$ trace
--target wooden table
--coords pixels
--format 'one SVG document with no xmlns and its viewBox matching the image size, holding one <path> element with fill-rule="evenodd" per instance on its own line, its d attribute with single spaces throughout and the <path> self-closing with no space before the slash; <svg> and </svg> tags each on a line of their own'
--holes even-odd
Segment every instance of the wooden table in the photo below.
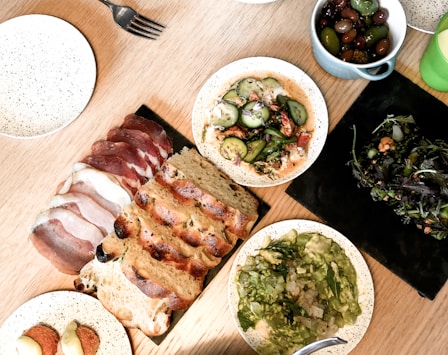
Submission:
<svg viewBox="0 0 448 355">
<path fill-rule="evenodd" d="M 160 40 L 151 41 L 132 36 L 116 26 L 108 9 L 96 0 L 63 1 L 57 0 L 16 0 L 3 3 L 0 9 L 0 22 L 23 14 L 40 13 L 57 16 L 73 24 L 86 36 L 94 51 L 97 62 L 97 82 L 91 101 L 77 120 L 59 132 L 44 138 L 23 140 L 0 136 L 0 208 L 2 220 L 0 258 L 1 262 L 0 279 L 0 325 L 19 306 L 31 298 L 47 291 L 72 288 L 74 278 L 59 272 L 35 250 L 28 239 L 28 229 L 39 211 L 45 208 L 57 185 L 66 178 L 70 166 L 86 154 L 95 140 L 103 138 L 110 128 L 120 123 L 126 114 L 133 112 L 142 104 L 146 104 L 188 138 L 192 139 L 190 124 L 191 113 L 197 93 L 208 77 L 221 67 L 237 59 L 260 55 L 281 58 L 303 69 L 320 87 L 328 106 L 331 130 L 366 86 L 367 80 L 345 81 L 331 77 L 318 66 L 311 53 L 309 20 L 314 0 L 282 0 L 268 4 L 244 4 L 234 0 L 219 1 L 203 0 L 187 1 L 181 0 L 121 1 L 168 25 Z M 369 330 L 351 354 L 448 354 L 448 296 L 448 285 L 444 287 L 433 301 L 420 297 L 415 290 L 368 255 L 364 255 L 372 273 L 375 287 L 375 307 Z M 237 332 L 227 306 L 227 280 L 233 257 L 221 270 L 159 347 L 136 330 L 131 330 L 129 334 L 135 354 L 249 354 L 253 353 Z M 395 69 L 448 105 L 448 95 L 434 91 L 424 84 L 419 74 L 418 63 L 431 36 L 409 28 Z M 288 183 L 277 187 L 252 189 L 271 206 L 271 210 L 259 224 L 256 230 L 276 221 L 292 218 L 319 219 L 284 193 Z"/>
</svg>

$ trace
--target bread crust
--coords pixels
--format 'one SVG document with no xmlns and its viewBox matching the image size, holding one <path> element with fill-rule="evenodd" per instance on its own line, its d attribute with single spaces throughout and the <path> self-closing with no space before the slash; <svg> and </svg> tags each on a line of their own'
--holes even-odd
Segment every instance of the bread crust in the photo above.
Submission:
<svg viewBox="0 0 448 355">
<path fill-rule="evenodd" d="M 134 198 L 137 205 L 151 215 L 158 223 L 167 225 L 171 228 L 172 233 L 193 247 L 203 246 L 208 253 L 217 257 L 222 257 L 232 250 L 238 238 L 235 234 L 228 230 L 222 221 L 213 219 L 206 215 L 200 207 L 183 203 L 175 197 L 167 187 L 160 184 L 153 179 L 138 190 Z"/>
<path fill-rule="evenodd" d="M 210 162 L 204 158 L 194 149 L 185 148 L 179 153 L 175 154 L 165 161 L 154 177 L 158 183 L 168 188 L 175 196 L 182 203 L 192 206 L 198 206 L 211 218 L 223 221 L 227 230 L 243 239 L 247 239 L 252 228 L 258 218 L 258 209 L 259 203 L 257 199 L 245 189 L 231 180 L 226 174 L 220 171 Z"/>
<path fill-rule="evenodd" d="M 183 310 L 190 306 L 202 290 L 203 282 L 203 277 L 196 277 L 165 262 L 154 259 L 149 253 L 145 251 L 136 238 L 131 238 L 119 239 L 115 234 L 111 234 L 102 241 L 101 248 L 104 253 L 114 259 L 121 258 L 121 267 L 124 275 L 146 295 L 152 298 L 167 298 L 168 306 L 174 310 Z"/>
</svg>

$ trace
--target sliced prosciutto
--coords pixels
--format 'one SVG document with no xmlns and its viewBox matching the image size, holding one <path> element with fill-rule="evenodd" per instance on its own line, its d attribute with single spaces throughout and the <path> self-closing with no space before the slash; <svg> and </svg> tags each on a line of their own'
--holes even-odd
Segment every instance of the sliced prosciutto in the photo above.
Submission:
<svg viewBox="0 0 448 355">
<path fill-rule="evenodd" d="M 100 229 L 95 225 L 85 219 L 81 216 L 70 209 L 62 207 L 52 207 L 40 213 L 37 218 L 32 228 L 33 231 L 37 226 L 53 220 L 58 220 L 63 226 L 65 230 L 78 239 L 88 241 L 94 249 L 102 240 L 104 236 Z"/>
<path fill-rule="evenodd" d="M 115 155 L 89 155 L 83 159 L 83 162 L 88 164 L 93 167 L 99 170 L 110 173 L 118 177 L 120 181 L 122 186 L 129 190 L 132 195 L 134 194 L 137 188 L 148 181 L 146 177 L 138 174 L 134 167 L 127 163 L 122 157 Z"/>
<path fill-rule="evenodd" d="M 162 156 L 166 158 L 173 153 L 173 147 L 171 139 L 167 136 L 166 132 L 163 127 L 154 121 L 146 119 L 142 117 L 135 114 L 128 114 L 125 118 L 123 123 L 121 127 L 129 129 L 139 130 L 148 134 L 155 143 L 159 148 Z"/>
<path fill-rule="evenodd" d="M 39 214 L 31 228 L 30 239 L 37 250 L 63 273 L 75 274 L 94 257 L 96 247 L 101 243 L 104 237 L 114 231 L 115 220 L 126 205 L 130 204 L 137 189 L 153 177 L 163 163 L 173 152 L 172 143 L 161 126 L 154 122 L 135 115 L 128 115 L 120 127 L 110 129 L 106 138 L 92 143 L 91 153 L 73 165 L 65 181 L 60 184 L 47 209 Z"/>
<path fill-rule="evenodd" d="M 59 195 L 68 192 L 80 192 L 88 195 L 95 199 L 99 204 L 107 209 L 115 216 L 119 214 L 124 206 L 128 204 L 132 201 L 131 195 L 122 187 L 116 178 L 112 175 L 89 166 L 85 164 L 82 164 L 83 168 L 79 169 L 75 169 L 58 191 Z"/>
<path fill-rule="evenodd" d="M 68 274 L 77 274 L 85 264 L 91 260 L 94 256 L 92 252 L 92 244 L 88 241 L 76 238 L 67 231 L 59 220 L 53 219 L 41 224 L 37 225 L 30 236 L 31 241 L 40 254 L 50 261 L 60 272 Z"/>
<path fill-rule="evenodd" d="M 161 165 L 165 159 L 161 154 L 160 150 L 155 144 L 153 140 L 146 133 L 136 129 L 117 128 L 113 128 L 108 132 L 107 139 L 111 141 L 118 142 L 125 142 L 131 145 L 140 151 L 145 160 L 153 169 L 153 171 L 157 170 Z"/>
<path fill-rule="evenodd" d="M 91 150 L 93 155 L 113 155 L 118 156 L 125 160 L 131 167 L 133 167 L 140 176 L 144 176 L 150 179 L 153 175 L 153 171 L 151 167 L 143 158 L 144 154 L 139 152 L 139 150 L 133 146 L 125 142 L 115 142 L 107 140 L 99 140 L 92 145 Z"/>
<path fill-rule="evenodd" d="M 90 222 L 96 225 L 102 232 L 104 236 L 105 236 L 114 230 L 115 216 L 110 211 L 105 208 L 93 198 L 85 193 L 77 192 L 68 192 L 64 194 L 57 194 L 52 198 L 48 207 L 50 208 L 55 207 L 63 207 L 71 210 L 77 213 Z"/>
</svg>

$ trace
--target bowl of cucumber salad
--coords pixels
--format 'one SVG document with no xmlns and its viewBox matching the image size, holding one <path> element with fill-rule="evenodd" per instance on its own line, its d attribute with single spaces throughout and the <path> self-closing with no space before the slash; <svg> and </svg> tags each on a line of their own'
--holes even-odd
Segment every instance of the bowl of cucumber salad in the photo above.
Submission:
<svg viewBox="0 0 448 355">
<path fill-rule="evenodd" d="M 282 184 L 300 175 L 316 160 L 322 149 L 328 133 L 328 114 L 324 98 L 316 85 L 302 70 L 290 63 L 279 59 L 267 57 L 250 57 L 232 62 L 219 70 L 209 78 L 199 92 L 193 108 L 192 121 L 193 136 L 199 152 L 210 160 L 239 184 L 246 186 L 263 187 Z"/>
<path fill-rule="evenodd" d="M 296 219 L 277 222 L 262 229 L 249 239 L 238 252 L 231 269 L 228 286 L 229 308 L 239 332 L 251 347 L 260 354 L 290 354 L 315 341 L 335 336 L 345 339 L 347 343 L 329 348 L 331 354 L 347 354 L 357 345 L 367 330 L 372 316 L 374 304 L 374 291 L 372 278 L 366 262 L 355 246 L 340 233 L 328 226 L 314 221 Z"/>
</svg>

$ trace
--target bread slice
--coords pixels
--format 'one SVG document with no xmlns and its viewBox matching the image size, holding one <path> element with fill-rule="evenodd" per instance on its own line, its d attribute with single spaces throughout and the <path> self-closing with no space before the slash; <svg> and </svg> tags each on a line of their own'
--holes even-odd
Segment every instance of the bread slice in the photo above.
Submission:
<svg viewBox="0 0 448 355">
<path fill-rule="evenodd" d="M 247 238 L 258 217 L 258 200 L 246 189 L 236 183 L 209 161 L 198 153 L 195 149 L 184 147 L 180 152 L 175 154 L 166 160 L 159 171 L 155 174 L 155 178 L 159 183 L 168 187 L 182 203 L 199 206 L 211 217 L 218 220 L 222 220 L 229 230 L 243 239 Z"/>
<path fill-rule="evenodd" d="M 189 307 L 202 290 L 204 277 L 196 277 L 185 271 L 177 268 L 163 261 L 160 261 L 154 258 L 146 251 L 137 238 L 128 238 L 122 239 L 118 238 L 116 234 L 112 233 L 104 239 L 97 249 L 97 255 L 102 254 L 107 259 L 106 263 L 121 257 L 121 269 L 125 276 L 146 295 L 151 298 L 167 298 L 168 307 L 174 310 L 183 310 Z"/>
<path fill-rule="evenodd" d="M 126 278 L 122 271 L 121 265 L 122 259 L 118 258 L 112 261 L 104 263 L 95 258 L 83 267 L 78 278 L 75 283 L 76 288 L 81 291 L 88 293 L 95 293 L 98 299 L 106 309 L 114 315 L 125 327 L 132 328 L 139 328 L 146 336 L 157 336 L 163 334 L 168 328 L 170 324 L 172 311 L 168 306 L 168 298 L 152 298 L 148 297 L 135 285 Z"/>
<path fill-rule="evenodd" d="M 203 247 L 208 253 L 217 257 L 222 257 L 232 250 L 238 238 L 235 234 L 226 229 L 222 221 L 212 219 L 203 212 L 203 210 L 195 205 L 186 205 L 180 202 L 171 192 L 167 187 L 160 184 L 153 179 L 143 186 L 139 188 L 134 197 L 136 204 L 150 214 L 152 218 L 159 223 L 168 225 L 171 229 L 172 233 L 194 247 Z"/>
<path fill-rule="evenodd" d="M 203 246 L 194 246 L 185 241 L 174 234 L 171 226 L 161 224 L 156 221 L 150 213 L 140 208 L 137 204 L 133 203 L 125 208 L 120 216 L 116 219 L 115 224 L 116 233 L 119 238 L 137 239 L 137 242 L 142 246 L 143 250 L 149 253 L 154 259 L 164 262 L 173 266 L 177 269 L 185 271 L 198 278 L 204 278 L 208 270 L 216 266 L 221 262 L 221 258 L 213 255 L 208 252 L 208 248 Z M 189 227 L 186 231 L 188 234 Z"/>
</svg>

